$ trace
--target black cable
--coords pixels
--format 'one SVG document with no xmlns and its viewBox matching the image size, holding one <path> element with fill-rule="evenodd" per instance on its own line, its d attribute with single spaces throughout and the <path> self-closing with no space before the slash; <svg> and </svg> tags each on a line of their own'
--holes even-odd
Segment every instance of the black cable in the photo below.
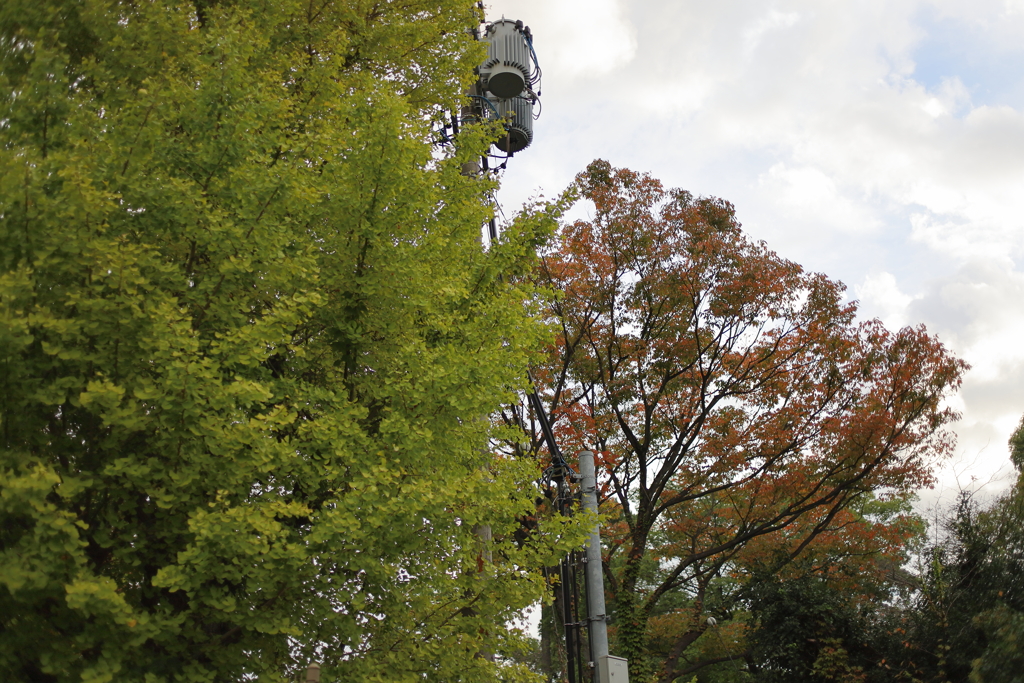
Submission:
<svg viewBox="0 0 1024 683">
<path fill-rule="evenodd" d="M 576 642 L 578 638 L 573 597 L 573 590 L 571 584 L 574 584 L 570 562 L 564 558 L 560 564 L 560 580 L 562 593 L 564 636 L 566 643 L 566 672 L 569 683 L 577 683 L 576 673 L 578 662 Z"/>
<path fill-rule="evenodd" d="M 535 387 L 532 376 L 528 370 L 528 376 L 530 380 L 533 391 L 528 394 L 528 399 L 533 407 L 540 425 L 543 437 L 548 447 L 552 460 L 552 465 L 557 464 L 563 466 L 568 467 L 555 440 L 548 418 Z"/>
<path fill-rule="evenodd" d="M 571 566 L 572 584 L 573 592 L 572 615 L 575 626 L 574 648 L 577 669 L 580 673 L 581 682 L 585 677 L 585 665 L 583 645 L 583 624 L 580 619 L 580 590 L 579 569 L 581 562 L 581 553 L 577 551 L 571 551 L 568 561 Z"/>
</svg>

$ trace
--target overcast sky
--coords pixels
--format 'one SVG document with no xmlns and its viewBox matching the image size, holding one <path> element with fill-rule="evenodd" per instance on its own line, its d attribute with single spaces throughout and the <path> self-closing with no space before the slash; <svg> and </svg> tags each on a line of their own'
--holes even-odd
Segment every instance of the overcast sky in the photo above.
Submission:
<svg viewBox="0 0 1024 683">
<path fill-rule="evenodd" d="M 491 0 L 487 17 L 521 19 L 530 26 L 543 73 L 542 110 L 532 146 L 509 161 L 499 197 L 508 214 L 530 196 L 557 194 L 594 158 L 655 175 L 668 186 L 729 199 L 748 233 L 787 258 L 845 282 L 865 317 L 879 317 L 892 328 L 923 323 L 972 367 L 954 404 L 961 410 L 958 456 L 940 465 L 937 489 L 923 496 L 926 503 L 973 485 L 995 494 L 1012 479 L 1006 442 L 1024 410 L 1024 0 L 848 0 L 844 1 L 686 0 Z"/>
</svg>

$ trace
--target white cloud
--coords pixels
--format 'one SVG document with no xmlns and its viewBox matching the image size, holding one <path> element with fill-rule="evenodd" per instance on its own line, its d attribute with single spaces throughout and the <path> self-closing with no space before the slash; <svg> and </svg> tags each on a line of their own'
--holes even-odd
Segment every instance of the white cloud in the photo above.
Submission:
<svg viewBox="0 0 1024 683">
<path fill-rule="evenodd" d="M 947 487 L 961 474 L 966 473 L 983 482 L 1008 472 L 1007 441 L 1024 410 L 1024 330 L 1024 273 L 1015 269 L 1011 260 L 1001 258 L 974 260 L 954 271 L 935 278 L 924 293 L 914 298 L 907 308 L 906 316 L 926 323 L 929 329 L 972 366 L 966 377 L 959 397 L 963 419 L 956 429 L 959 436 L 960 456 L 940 470 L 940 478 Z M 970 465 L 961 471 L 964 462 Z"/>
<path fill-rule="evenodd" d="M 925 292 L 912 302 L 910 314 L 926 323 L 973 365 L 972 377 L 981 382 L 997 381 L 1012 375 L 1016 366 L 1024 367 L 1024 299 L 1024 273 L 1016 270 L 1012 261 L 1004 259 L 977 259 L 953 272 L 936 277 Z M 1024 392 L 1018 391 L 1021 396 L 1016 402 L 1024 412 Z M 1020 385 L 1024 388 L 1024 376 Z"/>
<path fill-rule="evenodd" d="M 879 228 L 881 224 L 860 203 L 845 195 L 832 178 L 819 169 L 808 166 L 792 168 L 781 162 L 774 165 L 757 179 L 762 192 L 773 197 L 777 203 L 787 208 L 793 216 L 809 222 L 820 222 L 823 216 L 830 216 L 829 227 L 851 233 L 870 232 Z"/>
<path fill-rule="evenodd" d="M 908 324 L 907 308 L 915 298 L 901 291 L 893 274 L 886 272 L 879 272 L 867 275 L 862 283 L 853 288 L 861 304 L 860 313 L 865 317 L 877 317 L 891 330 L 897 330 Z"/>
<path fill-rule="evenodd" d="M 1000 259 L 1018 249 L 1016 236 L 1006 229 L 1006 225 L 983 220 L 970 221 L 963 215 L 971 209 L 965 200 L 961 199 L 963 211 L 936 215 L 929 212 L 915 212 L 910 217 L 912 240 L 919 242 L 936 251 L 959 260 L 982 258 Z M 938 193 L 939 188 L 930 188 Z"/>
<path fill-rule="evenodd" d="M 761 17 L 743 30 L 744 53 L 748 55 L 752 54 L 761 42 L 763 37 L 771 31 L 794 26 L 800 19 L 800 14 L 796 12 L 781 12 L 773 8 L 768 11 L 767 15 Z"/>
</svg>

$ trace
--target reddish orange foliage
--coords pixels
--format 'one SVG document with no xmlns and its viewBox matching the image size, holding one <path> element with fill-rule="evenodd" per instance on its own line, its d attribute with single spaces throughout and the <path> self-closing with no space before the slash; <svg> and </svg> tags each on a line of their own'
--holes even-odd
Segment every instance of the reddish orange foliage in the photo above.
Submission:
<svg viewBox="0 0 1024 683">
<path fill-rule="evenodd" d="M 824 572 L 851 558 L 898 555 L 909 528 L 902 518 L 871 522 L 851 511 L 878 492 L 897 499 L 930 482 L 929 463 L 949 452 L 953 442 L 943 427 L 956 417 L 941 400 L 958 386 L 965 367 L 922 327 L 890 332 L 879 321 L 856 322 L 856 304 L 843 302 L 843 284 L 809 272 L 744 236 L 729 202 L 664 188 L 656 179 L 596 161 L 576 179 L 582 196 L 594 203 L 593 219 L 566 225 L 544 256 L 539 281 L 559 295 L 548 311 L 559 337 L 535 377 L 564 451 L 591 449 L 599 454 L 604 509 L 618 516 L 607 539 L 610 588 L 615 597 L 620 653 L 641 663 L 659 603 L 683 592 L 689 606 L 657 620 L 674 631 L 663 652 L 661 678 L 666 682 L 694 669 L 685 652 L 707 628 L 702 614 L 710 581 L 758 564 L 775 563 L 780 571 L 794 558 L 813 553 Z"/>
</svg>

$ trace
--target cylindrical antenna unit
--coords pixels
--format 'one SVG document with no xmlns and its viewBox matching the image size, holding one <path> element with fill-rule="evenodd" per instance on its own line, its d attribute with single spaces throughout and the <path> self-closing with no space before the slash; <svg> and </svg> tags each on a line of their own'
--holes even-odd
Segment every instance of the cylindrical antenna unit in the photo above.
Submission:
<svg viewBox="0 0 1024 683">
<path fill-rule="evenodd" d="M 496 146 L 505 153 L 514 153 L 522 150 L 529 146 L 533 138 L 533 100 L 523 97 L 515 97 L 510 99 L 492 100 L 499 118 L 505 120 L 507 132 L 495 142 Z"/>
<path fill-rule="evenodd" d="M 488 42 L 488 59 L 479 67 L 483 87 L 499 99 L 507 99 L 520 96 L 526 88 L 531 73 L 530 48 L 521 22 L 503 19 L 488 26 L 483 39 Z"/>
</svg>

